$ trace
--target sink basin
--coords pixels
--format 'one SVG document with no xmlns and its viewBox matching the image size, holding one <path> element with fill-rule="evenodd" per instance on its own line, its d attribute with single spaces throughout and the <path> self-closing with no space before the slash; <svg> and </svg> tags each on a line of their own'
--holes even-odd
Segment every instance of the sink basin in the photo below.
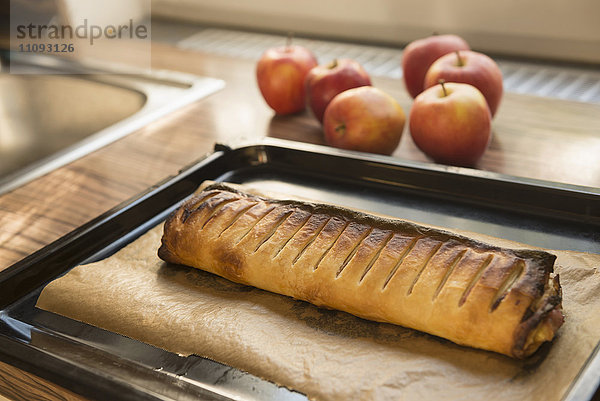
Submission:
<svg viewBox="0 0 600 401">
<path fill-rule="evenodd" d="M 140 92 L 74 77 L 55 75 L 30 76 L 1 74 L 0 79 L 0 176 L 4 177 L 20 170 L 37 161 L 52 155 L 75 144 L 81 140 L 136 113 L 145 105 L 146 97 Z"/>
<path fill-rule="evenodd" d="M 170 71 L 153 71 L 149 73 L 107 67 L 102 69 L 88 67 L 80 63 L 74 64 L 64 60 L 46 56 L 24 56 L 17 54 L 10 54 L 11 67 L 19 62 L 19 69 L 27 74 L 9 74 L 4 68 L 0 75 L 0 194 L 11 190 L 122 137 L 158 118 L 218 90 L 224 86 L 223 81 L 207 77 L 202 77 Z"/>
</svg>

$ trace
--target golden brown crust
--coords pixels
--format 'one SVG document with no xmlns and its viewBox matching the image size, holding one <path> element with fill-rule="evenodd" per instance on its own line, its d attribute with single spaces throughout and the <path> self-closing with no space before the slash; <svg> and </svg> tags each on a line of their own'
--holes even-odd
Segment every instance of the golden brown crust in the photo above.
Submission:
<svg viewBox="0 0 600 401">
<path fill-rule="evenodd" d="M 274 200 L 244 193 L 223 184 L 215 184 L 208 187 L 184 204 L 167 219 L 159 255 L 165 261 L 201 268 L 236 282 L 283 294 L 321 306 L 342 310 L 364 318 L 403 325 L 446 338 L 459 344 L 490 350 L 521 358 L 533 353 L 543 341 L 551 339 L 557 327 L 546 324 L 551 312 L 560 309 L 561 296 L 558 278 L 551 279 L 555 256 L 545 251 L 501 248 L 463 236 L 401 220 L 380 217 L 336 206 L 291 200 Z"/>
</svg>

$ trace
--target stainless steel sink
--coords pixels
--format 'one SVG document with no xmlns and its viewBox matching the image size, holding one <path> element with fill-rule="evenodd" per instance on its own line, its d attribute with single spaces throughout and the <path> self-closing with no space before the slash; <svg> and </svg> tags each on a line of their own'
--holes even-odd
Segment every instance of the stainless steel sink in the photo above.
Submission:
<svg viewBox="0 0 600 401">
<path fill-rule="evenodd" d="M 6 53 L 0 75 L 0 193 L 4 193 L 89 153 L 122 137 L 158 118 L 218 90 L 224 86 L 224 81 L 206 77 L 201 77 L 170 71 L 154 71 L 147 73 L 108 66 L 103 68 L 93 67 L 45 56 L 25 56 L 17 54 L 9 54 L 11 66 L 18 65 L 19 70 L 29 72 L 20 75 L 7 73 Z"/>
</svg>

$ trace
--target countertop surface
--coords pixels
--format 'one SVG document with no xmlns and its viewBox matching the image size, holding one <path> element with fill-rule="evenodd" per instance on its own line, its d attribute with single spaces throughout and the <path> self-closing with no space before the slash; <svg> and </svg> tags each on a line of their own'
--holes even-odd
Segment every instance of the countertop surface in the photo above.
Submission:
<svg viewBox="0 0 600 401">
<path fill-rule="evenodd" d="M 176 70 L 219 78 L 227 81 L 224 89 L 161 119 L 108 146 L 0 197 L 0 271 L 113 207 L 132 197 L 210 152 L 216 142 L 237 146 L 256 142 L 266 136 L 320 144 L 324 143 L 320 124 L 307 113 L 289 116 L 275 116 L 262 99 L 255 82 L 254 62 L 181 50 L 162 44 L 154 44 L 152 51 L 153 68 Z M 476 168 L 500 173 L 589 187 L 596 192 L 600 186 L 600 104 L 579 103 L 506 93 L 493 123 L 493 137 L 490 147 Z M 12 398 L 23 397 L 35 388 L 49 399 L 81 399 L 76 395 L 20 370 L 0 362 L 0 393 Z M 412 100 L 406 93 L 402 81 L 386 78 L 374 78 L 373 83 L 396 98 L 408 114 Z M 415 146 L 406 126 L 401 143 L 393 157 L 430 162 Z"/>
</svg>

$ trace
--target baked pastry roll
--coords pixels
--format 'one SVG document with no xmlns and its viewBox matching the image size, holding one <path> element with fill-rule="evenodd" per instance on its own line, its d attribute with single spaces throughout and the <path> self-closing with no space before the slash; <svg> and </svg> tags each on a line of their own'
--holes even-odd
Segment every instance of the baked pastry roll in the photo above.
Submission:
<svg viewBox="0 0 600 401">
<path fill-rule="evenodd" d="M 459 344 L 497 352 L 521 359 L 531 354 L 544 342 L 551 340 L 563 320 L 559 276 L 552 276 L 555 256 L 544 251 L 500 248 L 463 236 L 397 219 L 380 217 L 337 206 L 293 200 L 276 200 L 245 193 L 224 184 L 215 184 L 207 187 L 185 203 L 167 219 L 158 256 L 165 261 L 199 268 L 237 282 L 303 300 L 318 306 L 341 310 L 363 318 L 400 325 L 442 337 Z"/>
</svg>

